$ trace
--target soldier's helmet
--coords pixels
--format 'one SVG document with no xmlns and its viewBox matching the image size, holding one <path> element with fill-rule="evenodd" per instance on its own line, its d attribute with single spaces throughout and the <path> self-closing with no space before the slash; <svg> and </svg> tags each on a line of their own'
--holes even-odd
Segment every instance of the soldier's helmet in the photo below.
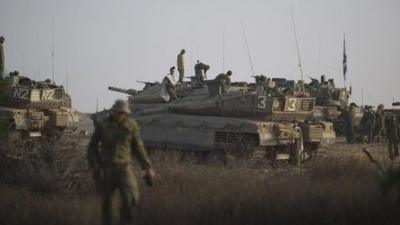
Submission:
<svg viewBox="0 0 400 225">
<path fill-rule="evenodd" d="M 378 106 L 378 110 L 383 110 L 384 109 L 384 105 L 383 104 L 379 104 Z"/>
<path fill-rule="evenodd" d="M 127 101 L 123 100 L 117 100 L 113 106 L 113 111 L 116 112 L 129 114 L 130 113 L 129 104 Z"/>
<path fill-rule="evenodd" d="M 0 43 L 2 43 L 6 40 L 5 39 L 3 36 L 0 36 Z"/>
</svg>

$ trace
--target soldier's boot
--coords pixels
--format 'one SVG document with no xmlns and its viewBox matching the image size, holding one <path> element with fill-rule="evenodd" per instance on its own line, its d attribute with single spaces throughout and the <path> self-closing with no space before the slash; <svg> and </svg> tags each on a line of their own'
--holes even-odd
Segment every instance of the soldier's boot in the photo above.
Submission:
<svg viewBox="0 0 400 225">
<path fill-rule="evenodd" d="M 130 196 L 129 192 L 124 190 L 122 191 L 121 192 L 121 199 L 120 218 L 120 225 L 127 225 L 132 224 L 132 219 L 133 221 L 132 214 L 133 207 L 132 200 L 132 196 Z"/>
<path fill-rule="evenodd" d="M 103 199 L 102 212 L 102 224 L 105 225 L 111 225 L 112 223 L 112 210 L 111 197 Z"/>
<path fill-rule="evenodd" d="M 394 159 L 393 144 L 392 140 L 390 138 L 388 141 L 388 145 L 389 157 L 392 162 Z"/>
</svg>

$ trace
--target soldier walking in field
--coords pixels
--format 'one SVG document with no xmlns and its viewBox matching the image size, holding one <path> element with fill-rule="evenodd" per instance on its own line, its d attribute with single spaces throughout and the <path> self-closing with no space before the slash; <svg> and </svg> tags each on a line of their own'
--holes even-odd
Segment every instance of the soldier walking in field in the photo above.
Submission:
<svg viewBox="0 0 400 225">
<path fill-rule="evenodd" d="M 94 178 L 100 189 L 103 203 L 102 208 L 102 220 L 104 225 L 112 225 L 112 195 L 117 188 L 121 197 L 120 220 L 120 224 L 130 224 L 132 220 L 132 209 L 137 203 L 139 195 L 137 182 L 132 167 L 132 159 L 135 155 L 141 166 L 146 172 L 145 177 L 150 185 L 152 180 L 155 175 L 140 136 L 137 122 L 128 116 L 130 112 L 128 102 L 121 100 L 117 100 L 113 107 L 113 113 L 105 119 L 96 123 L 95 130 L 88 147 L 87 157 L 90 169 Z"/>
<path fill-rule="evenodd" d="M 5 56 L 4 55 L 4 49 L 3 44 L 5 40 L 3 36 L 0 36 L 0 79 L 4 78 L 3 77 L 4 72 L 5 68 L 4 61 Z"/>
<path fill-rule="evenodd" d="M 399 131 L 399 122 L 397 116 L 394 114 L 390 114 L 385 117 L 385 126 L 387 131 L 388 145 L 389 158 L 394 161 L 394 158 L 398 156 L 399 152 L 398 148 L 399 136 L 400 132 Z"/>
<path fill-rule="evenodd" d="M 184 74 L 184 61 L 183 56 L 185 53 L 185 49 L 182 49 L 180 53 L 178 54 L 177 59 L 177 67 L 179 74 L 179 78 L 178 82 L 181 83 L 183 82 Z"/>
</svg>

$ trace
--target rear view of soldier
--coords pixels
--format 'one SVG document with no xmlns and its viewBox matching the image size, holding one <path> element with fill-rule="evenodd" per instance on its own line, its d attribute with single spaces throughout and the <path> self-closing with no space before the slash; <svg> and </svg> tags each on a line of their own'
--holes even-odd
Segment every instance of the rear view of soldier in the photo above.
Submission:
<svg viewBox="0 0 400 225">
<path fill-rule="evenodd" d="M 195 72 L 195 76 L 197 80 L 198 81 L 202 82 L 207 79 L 207 72 L 210 68 L 210 66 L 203 63 L 198 60 L 194 68 Z"/>
<path fill-rule="evenodd" d="M 122 100 L 117 100 L 113 107 L 113 114 L 102 121 L 97 121 L 95 130 L 88 147 L 87 157 L 90 169 L 101 193 L 103 202 L 102 209 L 102 219 L 104 225 L 112 225 L 112 195 L 117 188 L 121 198 L 120 219 L 120 224 L 130 224 L 132 220 L 131 210 L 137 203 L 139 195 L 137 182 L 132 167 L 132 159 L 135 155 L 141 166 L 146 172 L 146 176 L 150 181 L 154 177 L 154 173 L 139 133 L 138 127 L 136 123 L 129 115 L 129 106 L 127 102 Z"/>
<path fill-rule="evenodd" d="M 399 136 L 399 123 L 398 119 L 395 114 L 388 114 L 385 118 L 385 126 L 387 131 L 388 145 L 389 158 L 394 161 L 394 158 L 398 156 L 399 152 L 398 148 Z"/>
<path fill-rule="evenodd" d="M 179 81 L 177 82 L 181 83 L 183 82 L 184 74 L 184 60 L 183 56 L 185 53 L 185 49 L 182 49 L 178 55 L 177 58 L 177 67 L 179 74 Z"/>
<path fill-rule="evenodd" d="M 4 72 L 5 68 L 4 63 L 4 49 L 3 44 L 5 40 L 3 36 L 0 36 L 0 80 L 3 79 Z"/>
<path fill-rule="evenodd" d="M 383 104 L 379 104 L 377 109 L 376 116 L 374 134 L 374 141 L 376 136 L 377 139 L 375 140 L 379 143 L 381 141 L 382 135 L 383 137 L 385 126 L 384 128 L 385 121 L 384 110 L 384 106 Z"/>
</svg>

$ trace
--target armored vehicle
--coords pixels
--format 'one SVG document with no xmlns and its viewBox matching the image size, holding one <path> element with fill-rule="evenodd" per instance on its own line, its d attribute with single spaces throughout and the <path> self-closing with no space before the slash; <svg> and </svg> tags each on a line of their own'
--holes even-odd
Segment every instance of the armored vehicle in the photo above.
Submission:
<svg viewBox="0 0 400 225">
<path fill-rule="evenodd" d="M 350 110 L 349 99 L 351 93 L 351 89 L 343 88 L 339 88 L 335 86 L 334 79 L 330 79 L 326 80 L 325 75 L 322 75 L 320 80 L 311 77 L 311 82 L 304 84 L 306 95 L 316 99 L 316 106 L 314 110 L 314 118 L 321 121 L 328 121 L 333 123 L 335 131 L 338 135 L 345 134 L 345 129 L 350 120 L 354 128 L 359 129 L 361 119 L 363 116 L 363 112 L 361 108 L 354 104 L 352 106 Z M 272 78 L 271 80 L 276 83 L 277 87 L 284 92 L 289 95 L 293 94 L 294 80 L 287 80 L 283 78 Z"/>
<path fill-rule="evenodd" d="M 313 112 L 315 108 L 315 98 L 287 96 L 278 94 L 271 88 L 265 88 L 258 82 L 250 84 L 243 82 L 233 83 L 229 86 L 218 80 L 208 81 L 203 85 L 192 87 L 190 92 L 180 96 L 176 101 L 166 102 L 160 96 L 162 85 L 154 85 L 134 94 L 132 91 L 112 87 L 108 89 L 130 95 L 131 109 L 133 115 L 140 125 L 142 137 L 147 148 L 159 149 L 173 149 L 207 154 L 212 153 L 222 153 L 226 155 L 233 155 L 239 158 L 261 159 L 267 157 L 273 160 L 280 159 L 288 159 L 294 163 L 298 163 L 315 152 L 321 144 L 329 144 L 335 142 L 335 134 L 331 123 L 327 122 L 315 121 L 313 117 Z M 105 116 L 108 112 L 102 112 L 92 116 L 95 121 Z"/>
<path fill-rule="evenodd" d="M 23 76 L 19 76 L 18 72 L 12 72 L 7 76 L 0 80 L 0 122 L 7 131 L 6 136 L 10 136 L 20 137 L 20 135 L 27 137 L 54 136 L 58 136 L 67 128 L 69 128 L 79 121 L 79 115 L 75 110 L 71 108 L 71 99 L 62 86 L 57 86 L 48 80 L 40 82 L 35 81 Z"/>
</svg>

